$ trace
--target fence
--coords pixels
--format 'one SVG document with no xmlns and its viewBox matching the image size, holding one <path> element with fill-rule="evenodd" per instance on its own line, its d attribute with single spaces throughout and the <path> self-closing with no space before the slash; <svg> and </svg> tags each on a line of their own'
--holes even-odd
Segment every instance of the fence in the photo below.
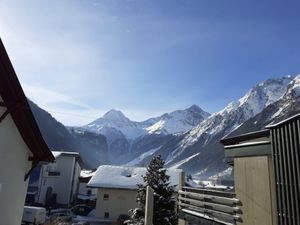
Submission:
<svg viewBox="0 0 300 225">
<path fill-rule="evenodd" d="M 227 225 L 236 224 L 236 220 L 240 220 L 239 211 L 240 213 L 239 200 L 235 197 L 235 193 L 231 190 L 214 190 L 201 188 L 183 187 L 179 191 L 178 203 L 180 211 L 194 216 L 214 221 L 218 223 Z"/>
</svg>

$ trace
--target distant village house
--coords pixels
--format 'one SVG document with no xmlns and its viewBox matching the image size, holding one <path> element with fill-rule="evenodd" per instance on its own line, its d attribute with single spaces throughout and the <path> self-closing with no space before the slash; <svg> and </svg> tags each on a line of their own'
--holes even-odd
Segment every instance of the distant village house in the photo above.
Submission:
<svg viewBox="0 0 300 225">
<path fill-rule="evenodd" d="M 99 167 L 92 178 L 88 184 L 88 187 L 97 188 L 96 217 L 101 218 L 109 219 L 113 221 L 116 221 L 120 215 L 129 215 L 128 210 L 138 207 L 137 203 L 136 203 L 137 185 L 143 183 L 143 176 L 146 174 L 147 168 L 143 167 L 136 167 L 114 166 L 104 165 Z M 170 178 L 170 184 L 178 186 L 181 170 L 177 169 L 171 169 L 166 171 Z"/>
</svg>

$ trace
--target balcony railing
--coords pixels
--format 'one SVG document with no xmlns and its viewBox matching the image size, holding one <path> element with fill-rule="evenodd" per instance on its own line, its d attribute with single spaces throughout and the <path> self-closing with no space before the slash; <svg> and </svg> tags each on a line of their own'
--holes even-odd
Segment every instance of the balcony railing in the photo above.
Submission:
<svg viewBox="0 0 300 225">
<path fill-rule="evenodd" d="M 227 225 L 236 224 L 236 220 L 240 220 L 240 216 L 238 214 L 240 211 L 239 205 L 240 201 L 235 198 L 235 193 L 231 190 L 216 190 L 201 188 L 182 187 L 182 190 L 179 190 L 179 208 L 181 212 L 205 219 L 214 221 L 218 223 Z"/>
</svg>

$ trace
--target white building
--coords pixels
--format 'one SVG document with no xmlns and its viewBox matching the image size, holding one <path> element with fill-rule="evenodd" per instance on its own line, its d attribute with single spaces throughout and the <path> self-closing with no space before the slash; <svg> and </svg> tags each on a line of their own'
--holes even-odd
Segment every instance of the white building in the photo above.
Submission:
<svg viewBox="0 0 300 225">
<path fill-rule="evenodd" d="M 92 178 L 88 184 L 88 187 L 97 188 L 96 217 L 101 218 L 111 219 L 112 221 L 116 221 L 120 215 L 125 214 L 129 215 L 128 210 L 135 208 L 138 206 L 136 202 L 137 184 L 143 183 L 143 177 L 146 174 L 147 168 L 143 167 L 131 167 L 117 166 L 103 165 L 98 168 L 95 174 Z M 180 174 L 182 170 L 178 169 L 168 169 L 166 174 L 170 176 L 170 185 L 176 185 L 178 186 Z"/>
<path fill-rule="evenodd" d="M 41 161 L 51 162 L 55 159 L 42 137 L 33 115 L 11 63 L 0 38 L 0 145 L 0 208 L 0 225 L 17 225 L 21 224 L 23 209 L 28 182 L 28 177 L 33 168 L 38 165 Z"/>
<path fill-rule="evenodd" d="M 55 162 L 47 165 L 43 165 L 41 168 L 38 188 L 37 201 L 39 203 L 47 206 L 50 205 L 54 206 L 56 205 L 65 206 L 69 206 L 75 199 L 78 192 L 79 184 L 79 179 L 81 168 L 83 164 L 78 152 L 58 152 L 54 151 L 52 152 L 55 157 Z"/>
</svg>

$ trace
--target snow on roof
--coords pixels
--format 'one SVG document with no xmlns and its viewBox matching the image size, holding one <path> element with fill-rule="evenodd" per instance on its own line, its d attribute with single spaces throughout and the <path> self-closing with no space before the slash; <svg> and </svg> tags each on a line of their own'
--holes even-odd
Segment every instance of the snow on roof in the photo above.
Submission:
<svg viewBox="0 0 300 225">
<path fill-rule="evenodd" d="M 79 153 L 77 152 L 66 152 L 56 151 L 52 151 L 52 153 L 56 159 L 62 155 L 64 155 L 75 156 L 75 157 L 79 156 Z"/>
<path fill-rule="evenodd" d="M 143 183 L 143 176 L 146 174 L 147 168 L 143 167 L 129 167 L 121 166 L 103 165 L 98 167 L 98 168 L 94 175 L 88 184 L 89 187 L 102 188 L 106 188 L 133 189 L 137 189 L 137 184 Z M 167 173 L 170 177 L 170 184 L 178 186 L 181 169 L 167 169 Z"/>
<path fill-rule="evenodd" d="M 81 170 L 80 175 L 80 177 L 84 178 L 88 178 L 93 176 L 95 173 L 95 171 L 89 170 Z"/>
<path fill-rule="evenodd" d="M 52 153 L 55 158 L 56 159 L 60 157 L 61 156 L 70 156 L 75 157 L 80 166 L 82 167 L 84 166 L 84 162 L 83 162 L 81 157 L 79 153 L 77 152 L 72 152 L 56 151 L 52 151 Z"/>
</svg>

